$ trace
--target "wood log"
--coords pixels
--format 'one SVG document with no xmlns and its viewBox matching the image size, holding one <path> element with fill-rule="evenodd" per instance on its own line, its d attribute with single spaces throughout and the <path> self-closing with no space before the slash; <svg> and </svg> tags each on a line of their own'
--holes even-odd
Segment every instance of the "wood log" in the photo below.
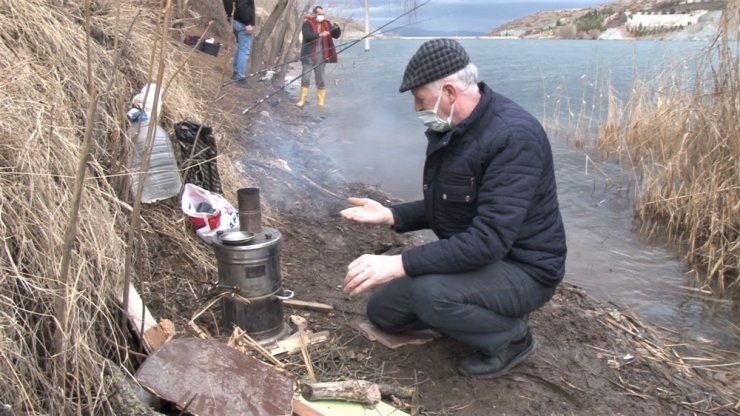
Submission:
<svg viewBox="0 0 740 416">
<path fill-rule="evenodd" d="M 400 399 L 411 399 L 415 391 L 414 387 L 403 386 L 399 386 L 381 383 L 378 387 L 382 397 L 388 398 L 393 397 Z"/>
<path fill-rule="evenodd" d="M 138 387 L 134 383 L 117 365 L 106 361 L 104 369 L 104 373 L 111 386 L 108 393 L 108 401 L 113 414 L 123 416 L 162 416 L 162 414 L 152 409 L 150 406 L 157 403 L 143 403 L 136 391 Z M 152 400 L 158 401 L 154 396 L 152 396 Z"/>
<path fill-rule="evenodd" d="M 308 400 L 342 400 L 352 402 L 357 402 L 372 406 L 378 403 L 382 399 L 378 384 L 363 380 L 349 380 L 349 381 L 314 383 L 305 384 L 302 388 L 302 395 Z"/>
</svg>

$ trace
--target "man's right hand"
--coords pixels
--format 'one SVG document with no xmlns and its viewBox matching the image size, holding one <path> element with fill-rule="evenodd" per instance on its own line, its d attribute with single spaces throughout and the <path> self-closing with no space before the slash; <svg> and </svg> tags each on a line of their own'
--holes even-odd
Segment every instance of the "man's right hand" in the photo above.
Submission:
<svg viewBox="0 0 740 416">
<path fill-rule="evenodd" d="M 390 209 L 384 206 L 380 203 L 374 200 L 366 198 L 359 198 L 351 197 L 346 200 L 354 206 L 340 211 L 340 215 L 344 218 L 355 222 L 364 224 L 389 225 L 393 225 L 393 215 Z"/>
</svg>

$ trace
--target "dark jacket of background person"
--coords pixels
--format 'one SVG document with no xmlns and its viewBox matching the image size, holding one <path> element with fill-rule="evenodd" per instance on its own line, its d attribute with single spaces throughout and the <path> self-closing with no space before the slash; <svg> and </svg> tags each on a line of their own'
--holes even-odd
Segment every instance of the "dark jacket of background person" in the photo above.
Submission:
<svg viewBox="0 0 740 416">
<path fill-rule="evenodd" d="M 333 40 L 341 37 L 341 28 L 336 24 L 331 24 L 327 19 L 320 23 L 313 16 L 306 19 L 302 27 L 302 32 L 303 42 L 301 50 L 301 62 L 306 63 L 315 60 L 319 44 L 318 42 L 323 42 L 323 57 L 325 62 L 330 63 L 337 63 L 337 57 L 336 49 Z M 324 31 L 329 31 L 331 35 L 322 38 L 318 35 Z"/>
<path fill-rule="evenodd" d="M 492 90 L 480 82 L 481 100 L 469 117 L 446 134 L 427 130 L 428 145 L 423 177 L 423 200 L 393 206 L 394 230 L 404 232 L 430 228 L 441 240 L 406 250 L 401 257 L 408 277 L 436 273 L 453 273 L 474 270 L 502 259 L 515 262 L 539 282 L 547 286 L 556 286 L 564 276 L 566 252 L 565 235 L 557 200 L 557 193 L 549 141 L 539 122 L 519 105 Z"/>
<path fill-rule="evenodd" d="M 255 25 L 256 21 L 255 7 L 254 0 L 223 0 L 223 4 L 227 15 L 230 18 L 233 12 L 234 19 L 245 25 Z M 235 4 L 236 10 L 232 9 Z"/>
</svg>

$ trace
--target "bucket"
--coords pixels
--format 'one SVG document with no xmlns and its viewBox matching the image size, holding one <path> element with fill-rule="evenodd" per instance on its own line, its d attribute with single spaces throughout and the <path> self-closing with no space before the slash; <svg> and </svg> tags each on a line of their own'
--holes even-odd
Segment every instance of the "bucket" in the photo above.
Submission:
<svg viewBox="0 0 740 416">
<path fill-rule="evenodd" d="M 217 56 L 219 52 L 221 44 L 220 43 L 204 41 L 201 46 L 201 50 L 206 53 L 213 56 Z"/>
</svg>

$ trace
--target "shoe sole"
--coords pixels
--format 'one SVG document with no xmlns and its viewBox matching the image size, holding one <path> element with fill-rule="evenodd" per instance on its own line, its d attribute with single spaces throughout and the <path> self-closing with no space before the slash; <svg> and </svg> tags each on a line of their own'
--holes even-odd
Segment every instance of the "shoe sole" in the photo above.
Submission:
<svg viewBox="0 0 740 416">
<path fill-rule="evenodd" d="M 534 353 L 538 346 L 537 342 L 534 338 L 532 344 L 529 349 L 524 351 L 518 356 L 513 359 L 507 366 L 500 370 L 494 373 L 482 374 L 469 374 L 465 372 L 458 369 L 461 374 L 467 377 L 482 379 L 493 379 L 501 376 L 508 372 L 516 366 L 525 360 Z"/>
<path fill-rule="evenodd" d="M 233 85 L 243 88 L 249 88 L 249 84 L 238 83 L 240 82 L 236 80 L 231 80 L 224 82 L 222 85 L 222 87 Z"/>
</svg>

